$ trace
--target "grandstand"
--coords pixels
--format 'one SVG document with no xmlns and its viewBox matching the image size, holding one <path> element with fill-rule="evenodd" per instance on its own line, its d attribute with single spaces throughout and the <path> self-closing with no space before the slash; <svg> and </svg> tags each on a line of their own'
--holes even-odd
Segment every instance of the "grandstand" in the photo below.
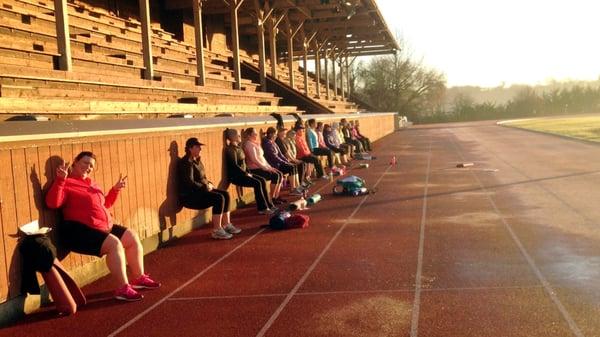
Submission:
<svg viewBox="0 0 600 337">
<path fill-rule="evenodd" d="M 80 150 L 89 149 L 99 154 L 100 169 L 95 176 L 101 186 L 108 186 L 122 173 L 130 173 L 130 185 L 114 210 L 116 217 L 138 232 L 148 250 L 156 249 L 163 241 L 183 234 L 205 221 L 206 214 L 174 209 L 171 173 L 175 158 L 181 154 L 186 137 L 199 136 L 208 145 L 203 160 L 213 178 L 221 177 L 222 130 L 226 127 L 265 127 L 275 123 L 268 114 L 313 114 L 321 121 L 336 121 L 343 117 L 361 120 L 362 128 L 374 141 L 394 131 L 394 114 L 369 114 L 351 99 L 349 68 L 356 57 L 393 53 L 399 48 L 373 0 L 244 0 L 170 0 L 115 1 L 111 0 L 0 0 L 0 227 L 4 245 L 0 252 L 0 310 L 2 320 L 10 320 L 20 313 L 34 309 L 39 303 L 29 303 L 18 293 L 19 273 L 15 234 L 19 225 L 38 219 L 43 225 L 52 226 L 57 216 L 43 206 L 42 194 L 61 160 L 70 161 Z M 99 259 L 69 253 L 63 262 L 81 284 L 89 283 L 107 272 Z M 244 191 L 239 200 L 253 197 Z M 293 118 L 285 117 L 286 125 L 292 125 Z"/>
</svg>

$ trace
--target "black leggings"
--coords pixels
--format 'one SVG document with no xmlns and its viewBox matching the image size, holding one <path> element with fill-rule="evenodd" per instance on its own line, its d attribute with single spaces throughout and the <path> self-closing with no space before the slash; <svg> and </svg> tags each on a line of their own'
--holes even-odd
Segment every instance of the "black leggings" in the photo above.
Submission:
<svg viewBox="0 0 600 337">
<path fill-rule="evenodd" d="M 323 167 L 322 166 L 319 159 L 315 156 L 313 155 L 309 155 L 301 158 L 299 159 L 306 163 L 313 164 L 317 173 L 318 177 L 320 177 L 324 175 Z"/>
<path fill-rule="evenodd" d="M 192 209 L 199 210 L 208 208 L 213 206 L 213 214 L 217 215 L 229 211 L 230 197 L 228 192 L 222 190 L 215 189 L 206 192 L 196 193 L 189 196 L 182 200 L 182 205 L 187 208 Z"/>
<path fill-rule="evenodd" d="M 257 206 L 259 211 L 274 207 L 274 205 L 270 199 L 267 188 L 267 184 L 265 179 L 259 176 L 255 175 L 248 176 L 246 175 L 241 176 L 230 177 L 229 181 L 233 184 L 238 186 L 247 187 L 251 187 L 254 189 L 254 193 Z"/>
<path fill-rule="evenodd" d="M 282 180 L 282 174 L 278 172 L 272 172 L 261 169 L 252 169 L 248 170 L 254 175 L 257 175 L 261 177 L 266 180 L 270 181 L 272 185 L 273 184 L 279 184 Z"/>
<path fill-rule="evenodd" d="M 331 150 L 327 148 L 323 148 L 319 147 L 320 148 L 314 148 L 312 151 L 313 154 L 317 156 L 327 156 L 327 163 L 329 168 L 332 168 L 333 166 L 333 154 Z"/>
<path fill-rule="evenodd" d="M 366 151 L 372 151 L 370 139 L 366 137 L 363 137 L 358 139 L 361 143 Z"/>
<path fill-rule="evenodd" d="M 340 147 L 336 147 L 332 146 L 328 148 L 332 151 L 332 152 L 337 153 L 344 155 L 348 154 L 347 153 L 347 151 Z"/>
<path fill-rule="evenodd" d="M 281 164 L 278 169 L 284 174 L 293 175 L 294 175 L 298 174 L 297 170 L 297 166 L 294 164 Z"/>
<path fill-rule="evenodd" d="M 346 143 L 353 145 L 355 153 L 359 153 L 364 152 L 364 148 L 362 142 L 361 142 L 358 140 L 357 139 L 345 138 Z"/>
</svg>

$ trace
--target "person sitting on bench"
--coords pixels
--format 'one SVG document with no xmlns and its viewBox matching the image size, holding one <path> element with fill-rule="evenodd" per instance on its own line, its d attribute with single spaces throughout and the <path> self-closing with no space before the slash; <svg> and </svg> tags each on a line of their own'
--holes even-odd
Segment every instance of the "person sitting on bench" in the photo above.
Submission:
<svg viewBox="0 0 600 337">
<path fill-rule="evenodd" d="M 351 126 L 353 126 L 353 133 L 354 137 L 360 141 L 363 145 L 364 149 L 369 152 L 372 151 L 370 139 L 360 133 L 359 125 L 359 120 L 355 120 L 354 123 L 350 122 Z"/>
<path fill-rule="evenodd" d="M 361 142 L 353 135 L 352 128 L 348 121 L 344 118 L 342 118 L 340 122 L 344 139 L 345 142 L 354 146 L 354 152 L 357 153 L 362 153 L 364 152 L 364 148 L 362 142 Z"/>
<path fill-rule="evenodd" d="M 212 183 L 208 180 L 205 174 L 205 170 L 200 158 L 201 146 L 205 145 L 199 142 L 197 138 L 193 137 L 187 140 L 185 146 L 185 155 L 178 161 L 178 188 L 179 200 L 182 205 L 187 208 L 198 210 L 204 209 L 212 207 L 212 220 L 213 230 L 211 234 L 212 238 L 217 239 L 231 239 L 233 235 L 241 232 L 241 230 L 232 224 L 229 210 L 230 198 L 228 191 L 216 189 Z"/>
<path fill-rule="evenodd" d="M 47 206 L 52 209 L 61 209 L 64 220 L 57 225 L 58 243 L 68 250 L 87 255 L 94 255 L 100 257 L 106 255 L 106 261 L 108 268 L 119 285 L 114 295 L 117 300 L 134 301 L 142 299 L 143 295 L 136 290 L 157 288 L 161 285 L 144 273 L 143 248 L 137 235 L 129 229 L 120 225 L 114 224 L 108 209 L 115 203 L 120 191 L 126 186 L 127 178 L 121 176 L 106 196 L 90 176 L 96 166 L 96 156 L 91 152 L 85 151 L 78 154 L 74 160 L 69 173 L 67 164 L 63 163 L 56 170 L 56 177 L 45 199 Z M 126 262 L 129 266 L 134 280 L 129 282 L 126 271 Z"/>
<path fill-rule="evenodd" d="M 349 165 L 349 160 L 347 157 L 347 153 L 346 149 L 341 148 L 341 145 L 337 137 L 329 124 L 324 124 L 323 131 L 319 133 L 320 141 L 322 140 L 325 145 L 332 151 L 340 155 L 342 164 Z M 319 127 L 316 129 L 319 130 Z"/>
<path fill-rule="evenodd" d="M 324 173 L 322 165 L 320 161 L 316 156 L 312 154 L 307 143 L 304 131 L 304 127 L 301 125 L 296 125 L 294 130 L 296 133 L 295 137 L 295 141 L 297 152 L 297 158 L 305 162 L 313 165 L 316 171 L 318 177 L 320 177 L 325 180 L 330 179 Z"/>
<path fill-rule="evenodd" d="M 327 156 L 327 164 L 330 169 L 334 166 L 333 160 L 333 154 L 331 150 L 324 145 L 322 146 L 319 144 L 317 131 L 316 128 L 317 124 L 315 119 L 308 119 L 308 129 L 306 130 L 306 134 L 307 142 L 312 154 L 316 156 Z"/>
<path fill-rule="evenodd" d="M 345 150 L 349 158 L 350 159 L 354 159 L 354 147 L 353 145 L 346 142 L 345 141 L 344 136 L 341 129 L 340 128 L 340 124 L 337 122 L 333 122 L 331 126 L 332 130 L 332 136 L 335 144 L 339 144 L 339 147 Z"/>
<path fill-rule="evenodd" d="M 281 145 L 285 150 L 282 150 L 282 152 L 286 157 L 289 161 L 298 164 L 301 183 L 302 187 L 306 188 L 313 184 L 310 178 L 313 170 L 313 165 L 298 159 L 297 154 L 296 137 L 296 133 L 294 130 L 290 130 L 285 134 L 285 138 L 280 141 Z"/>
<path fill-rule="evenodd" d="M 266 132 L 266 136 L 262 139 L 262 146 L 265 158 L 270 165 L 289 177 L 290 187 L 290 194 L 298 196 L 302 194 L 303 189 L 300 188 L 299 175 L 298 167 L 295 163 L 289 162 L 285 156 L 283 155 L 275 141 L 277 132 L 274 127 L 269 127 Z"/>
<path fill-rule="evenodd" d="M 260 176 L 266 180 L 271 182 L 271 199 L 276 205 L 285 203 L 284 199 L 280 198 L 280 192 L 283 179 L 283 174 L 277 169 L 271 166 L 266 160 L 264 156 L 264 152 L 260 144 L 258 133 L 254 128 L 251 127 L 245 130 L 245 140 L 242 145 L 245 154 L 246 164 L 250 173 Z"/>
<path fill-rule="evenodd" d="M 240 145 L 241 137 L 236 129 L 225 129 L 225 138 L 229 143 L 225 149 L 225 161 L 224 163 L 228 182 L 238 186 L 251 187 L 254 189 L 254 196 L 259 214 L 272 214 L 277 210 L 269 197 L 266 180 L 260 176 L 248 172 L 245 161 L 245 155 Z"/>
</svg>

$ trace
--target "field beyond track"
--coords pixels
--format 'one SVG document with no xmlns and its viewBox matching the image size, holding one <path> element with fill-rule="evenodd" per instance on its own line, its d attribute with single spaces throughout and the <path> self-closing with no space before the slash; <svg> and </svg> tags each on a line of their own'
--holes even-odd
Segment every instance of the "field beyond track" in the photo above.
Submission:
<svg viewBox="0 0 600 337">
<path fill-rule="evenodd" d="M 586 116 L 565 117 L 555 118 L 549 118 L 531 119 L 510 121 L 502 123 L 503 125 L 541 132 L 553 134 L 593 142 L 600 142 L 600 115 L 588 115 Z"/>
</svg>

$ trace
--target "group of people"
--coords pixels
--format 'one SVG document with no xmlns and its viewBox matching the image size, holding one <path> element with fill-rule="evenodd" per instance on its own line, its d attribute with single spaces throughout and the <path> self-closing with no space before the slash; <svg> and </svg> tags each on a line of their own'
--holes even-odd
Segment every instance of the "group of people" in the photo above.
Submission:
<svg viewBox="0 0 600 337">
<path fill-rule="evenodd" d="M 262 139 L 255 128 L 247 128 L 240 134 L 236 129 L 225 129 L 224 136 L 227 143 L 224 150 L 224 161 L 226 181 L 234 185 L 253 188 L 257 209 L 260 214 L 272 214 L 278 211 L 277 206 L 287 203 L 281 196 L 283 181 L 288 178 L 291 195 L 303 195 L 313 182 L 310 178 L 314 169 L 318 178 L 328 179 L 318 157 L 326 156 L 329 169 L 334 168 L 334 154 L 339 154 L 343 164 L 349 163 L 356 154 L 371 150 L 370 140 L 361 133 L 358 120 L 353 122 L 343 119 L 330 125 L 310 119 L 305 125 L 299 120 L 290 131 L 279 123 L 277 128 L 269 127 Z M 79 153 L 70 167 L 66 162 L 56 168 L 56 176 L 46 196 L 46 205 L 52 209 L 61 209 L 63 220 L 57 226 L 58 243 L 67 250 L 87 255 L 105 256 L 108 269 L 119 284 L 114 295 L 117 300 L 136 301 L 144 297 L 138 290 L 159 288 L 161 284 L 144 272 L 143 249 L 138 235 L 126 227 L 113 223 L 109 209 L 116 201 L 120 191 L 127 185 L 127 177 L 122 175 L 106 195 L 90 177 L 96 166 L 96 156 L 91 152 L 86 151 Z M 178 194 L 180 204 L 187 208 L 200 210 L 212 207 L 212 239 L 230 239 L 234 235 L 240 233 L 241 229 L 232 224 L 230 213 L 230 195 L 226 190 L 218 189 L 207 177 L 200 155 L 203 144 L 194 136 L 185 142 L 185 155 L 179 159 L 177 167 Z M 126 265 L 130 266 L 131 278 L 127 276 Z"/>
</svg>

